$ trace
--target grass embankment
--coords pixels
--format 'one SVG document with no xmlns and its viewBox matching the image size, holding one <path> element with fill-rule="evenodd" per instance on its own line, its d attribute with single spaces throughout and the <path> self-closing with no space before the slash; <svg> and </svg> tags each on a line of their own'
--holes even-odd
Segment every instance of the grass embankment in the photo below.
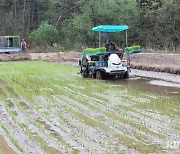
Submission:
<svg viewBox="0 0 180 154">
<path fill-rule="evenodd" d="M 84 79 L 79 75 L 77 67 L 71 67 L 45 62 L 10 62 L 8 63 L 1 63 L 0 68 L 0 100 L 4 103 L 1 107 L 6 117 L 4 118 L 0 117 L 0 124 L 14 146 L 21 151 L 32 152 L 28 144 L 25 146 L 27 139 L 29 144 L 36 143 L 32 148 L 41 150 L 48 153 L 57 152 L 61 153 L 68 152 L 68 153 L 85 152 L 99 153 L 128 152 L 139 151 L 143 153 L 158 152 L 164 149 L 165 141 L 169 140 L 170 136 L 178 135 L 179 125 L 175 122 L 179 115 L 179 102 L 174 100 L 152 97 L 137 91 L 130 90 L 125 87 L 115 86 L 108 82 L 90 79 Z M 18 132 L 24 134 L 24 142 L 19 140 Z M 11 128 L 17 127 L 18 131 L 14 132 Z M 9 121 L 8 126 L 6 121 Z M 11 123 L 13 119 L 13 125 Z"/>
</svg>

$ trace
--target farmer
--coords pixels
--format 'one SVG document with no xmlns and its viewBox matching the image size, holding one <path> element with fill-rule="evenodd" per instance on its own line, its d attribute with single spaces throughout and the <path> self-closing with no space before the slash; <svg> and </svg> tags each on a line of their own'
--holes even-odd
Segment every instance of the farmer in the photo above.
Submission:
<svg viewBox="0 0 180 154">
<path fill-rule="evenodd" d="M 121 49 L 117 46 L 116 45 L 114 42 L 113 43 L 111 39 L 108 39 L 106 43 L 105 42 L 105 47 L 107 52 L 115 52 L 119 57 L 121 60 L 123 58 L 123 54 L 124 54 L 122 49 Z"/>
<path fill-rule="evenodd" d="M 108 39 L 106 43 L 105 42 L 105 47 L 107 52 L 115 52 L 116 48 L 116 46 L 114 42 L 113 43 L 111 39 Z"/>
<path fill-rule="evenodd" d="M 25 52 L 26 50 L 26 43 L 24 39 L 21 41 L 21 45 L 20 43 L 22 51 Z"/>
</svg>

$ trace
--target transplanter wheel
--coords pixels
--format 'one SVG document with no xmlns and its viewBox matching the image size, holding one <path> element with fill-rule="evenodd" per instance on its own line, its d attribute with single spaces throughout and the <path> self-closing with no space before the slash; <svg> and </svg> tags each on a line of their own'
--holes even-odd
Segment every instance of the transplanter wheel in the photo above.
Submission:
<svg viewBox="0 0 180 154">
<path fill-rule="evenodd" d="M 95 75 L 91 73 L 89 73 L 88 77 L 89 75 L 89 78 L 95 78 Z"/>
<path fill-rule="evenodd" d="M 87 78 L 88 76 L 88 74 L 84 71 L 81 73 L 84 78 Z"/>
<path fill-rule="evenodd" d="M 125 79 L 129 78 L 129 72 L 127 70 L 126 72 L 123 76 L 123 79 Z"/>
<path fill-rule="evenodd" d="M 96 71 L 96 79 L 102 79 L 102 72 L 100 71 Z"/>
</svg>

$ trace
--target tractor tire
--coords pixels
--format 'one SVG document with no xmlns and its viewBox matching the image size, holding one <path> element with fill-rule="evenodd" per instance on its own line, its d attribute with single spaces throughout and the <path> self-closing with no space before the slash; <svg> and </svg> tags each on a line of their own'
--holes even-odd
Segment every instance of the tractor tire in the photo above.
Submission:
<svg viewBox="0 0 180 154">
<path fill-rule="evenodd" d="M 81 73 L 84 78 L 87 78 L 88 76 L 88 74 L 84 72 Z"/>
<path fill-rule="evenodd" d="M 127 70 L 124 75 L 123 73 L 123 79 L 125 79 L 129 78 L 129 72 Z"/>
<path fill-rule="evenodd" d="M 100 71 L 96 71 L 96 79 L 102 79 L 102 72 Z"/>
<path fill-rule="evenodd" d="M 95 74 L 93 74 L 89 73 L 88 77 L 91 78 L 95 78 Z"/>
<path fill-rule="evenodd" d="M 83 66 L 81 73 L 82 77 L 87 78 L 88 76 L 87 69 L 84 67 Z"/>
</svg>

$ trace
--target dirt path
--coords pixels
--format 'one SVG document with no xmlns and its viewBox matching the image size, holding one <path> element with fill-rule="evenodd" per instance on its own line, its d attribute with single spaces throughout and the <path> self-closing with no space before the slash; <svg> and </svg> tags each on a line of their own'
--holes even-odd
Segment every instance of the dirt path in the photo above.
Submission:
<svg viewBox="0 0 180 154">
<path fill-rule="evenodd" d="M 132 68 L 144 70 L 153 71 L 164 72 L 176 74 L 180 74 L 180 54 L 164 54 L 160 53 L 154 54 L 156 53 L 141 53 L 137 54 L 131 55 Z"/>
<path fill-rule="evenodd" d="M 140 54 L 135 54 L 131 55 L 131 64 L 132 68 L 138 69 L 151 71 L 164 72 L 176 74 L 180 74 L 180 54 L 168 54 L 156 53 L 158 54 L 152 53 L 138 53 Z M 50 61 L 59 62 L 64 64 L 77 66 L 78 65 L 77 63 L 78 61 L 81 57 L 81 53 L 79 52 L 66 52 L 62 53 L 30 53 L 10 54 L 0 54 L 0 61 L 16 61 L 21 60 L 19 61 L 26 60 L 37 60 Z"/>
</svg>

